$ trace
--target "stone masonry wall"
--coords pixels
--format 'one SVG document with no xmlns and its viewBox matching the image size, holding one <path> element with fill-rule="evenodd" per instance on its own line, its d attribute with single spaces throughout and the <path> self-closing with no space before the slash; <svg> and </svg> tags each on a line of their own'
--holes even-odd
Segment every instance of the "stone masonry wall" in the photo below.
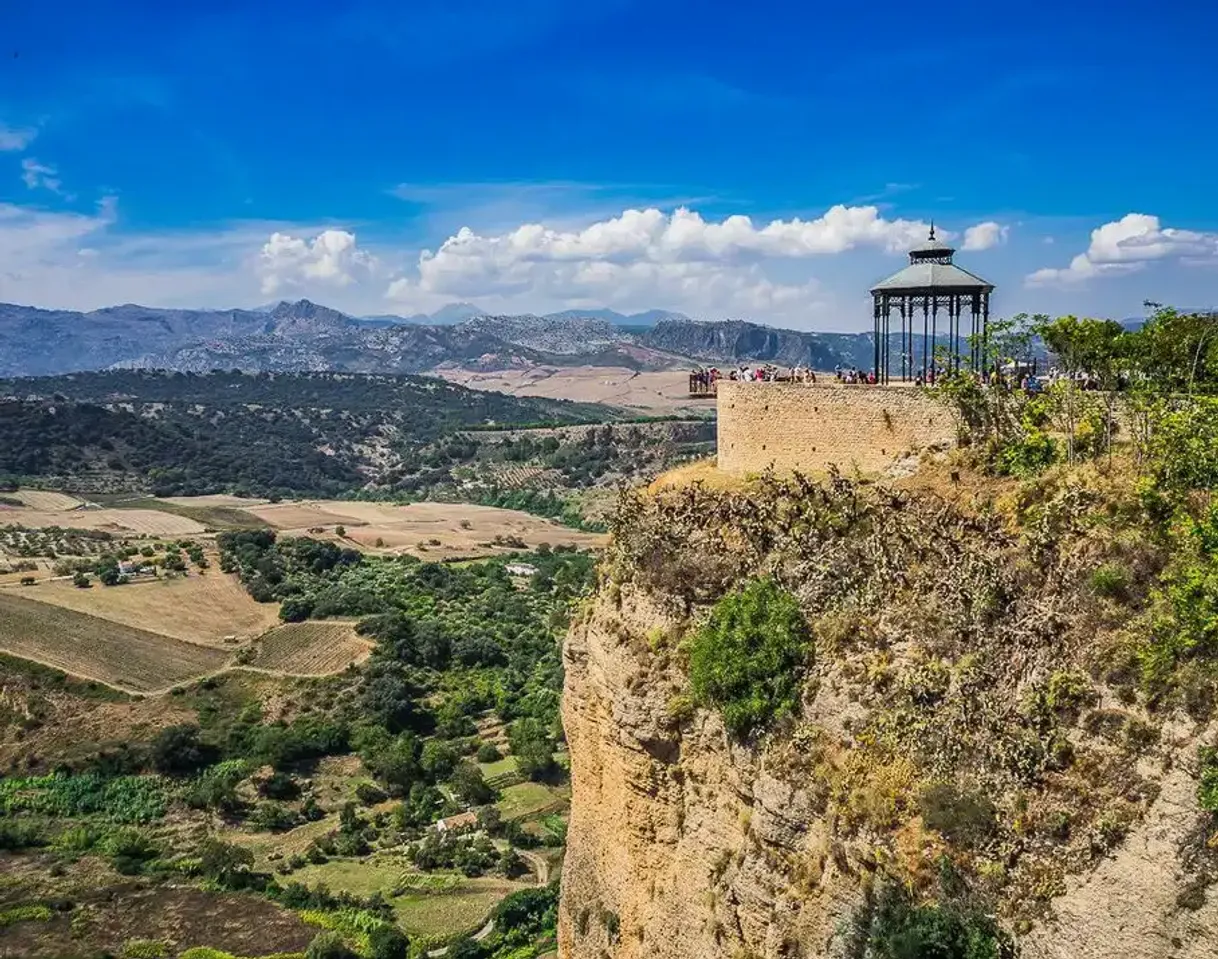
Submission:
<svg viewBox="0 0 1218 959">
<path fill-rule="evenodd" d="M 918 388 L 831 384 L 749 383 L 729 381 L 718 382 L 718 467 L 732 473 L 760 472 L 771 465 L 779 471 L 796 469 L 813 472 L 835 464 L 845 473 L 857 468 L 864 472 L 882 471 L 907 452 L 935 444 L 953 442 L 957 433 L 954 415 L 946 406 Z"/>
</svg>

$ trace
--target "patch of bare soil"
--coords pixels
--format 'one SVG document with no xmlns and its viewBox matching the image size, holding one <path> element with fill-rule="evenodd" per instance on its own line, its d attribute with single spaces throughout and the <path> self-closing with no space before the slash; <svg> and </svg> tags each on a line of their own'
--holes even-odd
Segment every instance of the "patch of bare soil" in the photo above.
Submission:
<svg viewBox="0 0 1218 959">
<path fill-rule="evenodd" d="M 192 887 L 170 886 L 143 888 L 131 883 L 102 888 L 81 898 L 70 911 L 57 914 L 49 921 L 22 922 L 0 929 L 0 958 L 5 959 L 64 959 L 95 955 L 102 951 L 121 956 L 124 943 L 133 939 L 165 940 L 171 955 L 195 946 L 207 946 L 245 957 L 304 950 L 317 932 L 294 914 L 256 896 L 206 892 Z"/>
</svg>

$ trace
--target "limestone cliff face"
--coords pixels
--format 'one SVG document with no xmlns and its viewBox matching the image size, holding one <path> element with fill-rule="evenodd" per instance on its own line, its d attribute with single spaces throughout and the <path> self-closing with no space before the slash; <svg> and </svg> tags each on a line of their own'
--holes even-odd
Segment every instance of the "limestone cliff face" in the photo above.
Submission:
<svg viewBox="0 0 1218 959">
<path fill-rule="evenodd" d="M 972 754 L 973 743 L 958 728 L 989 728 L 977 702 L 1022 702 L 1044 672 L 1082 655 L 1065 639 L 1072 632 L 1061 619 L 1050 624 L 1060 640 L 1041 663 L 1028 642 L 991 673 L 976 664 L 986 653 L 950 665 L 950 689 L 934 702 L 926 730 L 867 766 L 884 723 L 926 668 L 922 635 L 886 644 L 883 663 L 851 668 L 873 654 L 854 646 L 834 652 L 820 628 L 817 666 L 808 677 L 799 721 L 761 743 L 743 744 L 728 736 L 715 710 L 691 708 L 679 640 L 697 622 L 699 602 L 758 566 L 781 574 L 812 610 L 825 599 L 808 586 L 808 567 L 791 572 L 797 551 L 769 541 L 752 554 L 736 540 L 738 567 L 715 571 L 718 582 L 700 597 L 677 559 L 652 543 L 642 550 L 617 544 L 617 569 L 573 626 L 566 641 L 563 716 L 572 757 L 573 803 L 560 909 L 559 942 L 561 959 L 778 959 L 784 957 L 859 959 L 868 955 L 857 924 L 882 876 L 892 876 L 916 889 L 946 856 L 953 856 L 1027 958 L 1190 959 L 1218 955 L 1218 915 L 1211 820 L 1196 807 L 1196 748 L 1214 729 L 1179 717 L 1156 726 L 1157 743 L 1137 753 L 1108 745 L 1099 719 L 1052 732 L 1073 742 L 1069 770 L 1046 765 L 1007 779 L 1013 751 L 996 731 L 991 755 Z M 954 778 L 985 788 L 997 806 L 999 826 L 985 846 L 959 851 L 922 821 L 915 797 L 920 783 Z M 722 512 L 698 522 L 700 534 L 678 529 L 690 503 L 659 516 L 670 527 L 657 533 L 708 557 L 706 536 L 731 538 Z M 1101 682 L 1093 712 L 1109 716 L 1118 704 Z M 999 712 L 994 728 L 1015 723 L 1013 711 Z M 922 713 L 897 712 L 900 723 L 920 723 Z M 1075 824 L 1069 838 L 1058 824 L 1063 816 Z M 934 738 L 935 752 L 916 744 Z M 621 563 L 639 565 L 623 577 Z M 896 575 L 881 561 L 881 577 Z"/>
<path fill-rule="evenodd" d="M 560 955 L 572 959 L 602 957 L 825 956 L 836 931 L 846 923 L 856 895 L 855 880 L 826 854 L 823 826 L 806 794 L 767 773 L 759 757 L 746 748 L 730 746 L 718 717 L 703 712 L 678 733 L 667 705 L 679 683 L 659 669 L 649 670 L 650 650 L 640 656 L 640 640 L 675 625 L 641 593 L 623 590 L 620 606 L 603 599 L 568 636 L 565 653 L 567 677 L 563 717 L 572 754 L 573 800 L 560 920 Z M 792 856 L 811 849 L 821 875 L 793 875 Z"/>
</svg>

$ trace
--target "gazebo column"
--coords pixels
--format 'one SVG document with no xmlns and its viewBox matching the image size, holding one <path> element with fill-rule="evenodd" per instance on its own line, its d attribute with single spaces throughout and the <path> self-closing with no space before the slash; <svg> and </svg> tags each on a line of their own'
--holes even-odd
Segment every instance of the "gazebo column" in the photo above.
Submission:
<svg viewBox="0 0 1218 959">
<path fill-rule="evenodd" d="M 893 301 L 884 296 L 884 383 L 888 384 L 888 371 L 892 363 L 892 352 L 889 348 L 892 344 L 893 322 Z"/>
<path fill-rule="evenodd" d="M 873 294 L 873 301 L 873 370 L 878 381 L 880 373 L 881 300 L 883 298 L 881 294 Z"/>
<path fill-rule="evenodd" d="M 960 368 L 960 332 L 961 312 L 957 309 L 954 316 L 952 335 L 952 345 L 953 365 L 954 371 L 958 373 Z"/>
<path fill-rule="evenodd" d="M 986 361 L 985 356 L 988 349 L 988 332 L 989 310 L 989 293 L 984 291 L 981 295 L 982 311 L 982 328 L 983 366 Z"/>
<path fill-rule="evenodd" d="M 903 382 L 906 378 L 906 366 L 907 354 L 906 349 L 908 297 L 902 297 L 900 308 L 901 321 L 900 342 L 901 364 L 901 378 Z"/>
<path fill-rule="evenodd" d="M 928 336 L 929 330 L 928 316 L 929 312 L 928 298 L 923 296 L 923 337 L 921 373 L 923 384 L 927 381 Z M 937 309 L 937 296 L 933 301 Z"/>
<path fill-rule="evenodd" d="M 937 316 L 938 302 L 936 299 L 931 316 L 931 341 L 930 364 L 932 372 L 936 370 L 935 361 L 935 355 L 937 348 Z"/>
<path fill-rule="evenodd" d="M 946 349 L 944 372 L 950 373 L 953 367 L 951 352 L 952 334 L 955 310 L 955 305 L 949 296 L 947 315 L 948 328 L 945 335 Z"/>
</svg>

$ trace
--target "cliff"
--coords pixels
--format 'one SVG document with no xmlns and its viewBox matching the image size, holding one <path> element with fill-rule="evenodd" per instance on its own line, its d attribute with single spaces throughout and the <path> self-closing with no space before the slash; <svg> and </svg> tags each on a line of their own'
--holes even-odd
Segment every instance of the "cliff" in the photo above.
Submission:
<svg viewBox="0 0 1218 959">
<path fill-rule="evenodd" d="M 1208 674 L 1154 689 L 1137 669 L 1138 639 L 1168 555 L 1121 517 L 1127 491 L 1095 473 L 1073 473 L 1026 485 L 961 484 L 937 494 L 925 477 L 903 489 L 765 478 L 750 488 L 714 492 L 697 485 L 629 496 L 623 501 L 599 591 L 572 627 L 565 646 L 564 722 L 572 756 L 573 805 L 560 911 L 560 955 L 566 959 L 930 956 L 898 949 L 920 935 L 954 935 L 960 947 L 932 955 L 1189 959 L 1218 953 L 1215 818 L 1198 807 L 1198 745 L 1213 741 L 1213 686 Z M 762 732 L 730 734 L 718 709 L 698 702 L 689 679 L 692 643 L 722 599 L 761 576 L 794 597 L 810 625 L 810 650 L 798 673 L 798 707 Z"/>
</svg>

